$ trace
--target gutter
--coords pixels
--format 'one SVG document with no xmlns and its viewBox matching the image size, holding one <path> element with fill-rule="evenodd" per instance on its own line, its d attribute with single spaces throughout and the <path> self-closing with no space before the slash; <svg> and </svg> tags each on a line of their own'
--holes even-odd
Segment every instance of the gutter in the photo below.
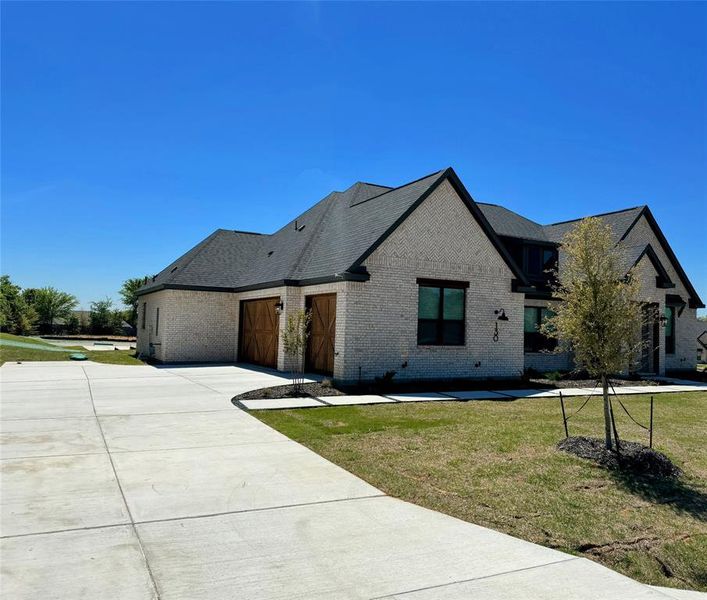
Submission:
<svg viewBox="0 0 707 600">
<path fill-rule="evenodd" d="M 138 297 L 159 291 L 168 289 L 177 290 L 202 291 L 229 293 L 234 293 L 279 287 L 288 287 L 286 286 L 299 287 L 345 281 L 360 281 L 364 282 L 370 280 L 370 275 L 367 271 L 355 272 L 346 271 L 342 273 L 336 273 L 332 276 L 327 276 L 304 279 L 284 279 L 243 286 L 232 287 L 224 286 L 206 286 L 179 284 L 164 283 L 136 292 Z"/>
</svg>

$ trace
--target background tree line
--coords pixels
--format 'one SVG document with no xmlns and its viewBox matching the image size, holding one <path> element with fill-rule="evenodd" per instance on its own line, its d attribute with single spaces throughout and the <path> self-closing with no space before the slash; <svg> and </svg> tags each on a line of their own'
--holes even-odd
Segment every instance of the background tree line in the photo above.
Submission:
<svg viewBox="0 0 707 600">
<path fill-rule="evenodd" d="M 81 334 L 102 335 L 119 335 L 124 334 L 136 326 L 138 301 L 137 290 L 146 282 L 147 278 L 132 278 L 125 281 L 120 290 L 121 298 L 127 309 L 115 307 L 112 300 L 108 298 L 91 302 L 85 318 L 80 318 L 79 303 L 77 298 L 73 295 L 50 286 L 39 288 L 23 288 L 12 282 L 9 276 L 3 274 L 0 278 L 0 330 L 17 335 L 61 333 L 71 335 Z"/>
</svg>

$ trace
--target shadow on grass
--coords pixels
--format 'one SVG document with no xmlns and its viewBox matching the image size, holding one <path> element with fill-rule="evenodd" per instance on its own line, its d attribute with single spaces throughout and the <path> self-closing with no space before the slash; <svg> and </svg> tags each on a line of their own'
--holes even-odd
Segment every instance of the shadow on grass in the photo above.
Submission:
<svg viewBox="0 0 707 600">
<path fill-rule="evenodd" d="M 620 487 L 629 492 L 636 495 L 649 502 L 657 504 L 668 505 L 678 512 L 687 514 L 701 521 L 707 521 L 707 494 L 676 478 L 648 476 L 617 469 L 608 471 Z"/>
</svg>

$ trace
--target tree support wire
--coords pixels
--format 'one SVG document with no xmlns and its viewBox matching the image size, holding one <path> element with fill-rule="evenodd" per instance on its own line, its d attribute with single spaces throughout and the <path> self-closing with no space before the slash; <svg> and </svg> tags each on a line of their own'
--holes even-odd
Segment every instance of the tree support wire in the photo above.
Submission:
<svg viewBox="0 0 707 600">
<path fill-rule="evenodd" d="M 564 428 L 566 438 L 570 437 L 569 436 L 568 431 L 567 420 L 562 392 L 560 390 L 560 402 L 562 411 Z"/>
<path fill-rule="evenodd" d="M 654 396 L 651 394 L 650 403 L 650 422 L 648 427 L 636 421 L 619 398 L 612 383 L 609 382 L 612 392 L 612 394 L 623 410 L 627 415 L 635 424 L 649 432 L 649 447 L 652 448 L 653 444 L 653 428 L 654 406 Z M 564 403 L 564 399 L 561 390 L 559 394 L 563 420 L 563 424 L 566 438 L 569 437 L 568 426 L 567 422 L 581 411 L 592 397 L 599 383 L 597 382 L 589 395 L 588 395 L 579 409 L 570 415 L 567 415 Z M 620 444 L 613 413 L 613 406 L 610 400 L 610 409 L 613 431 L 616 441 L 618 450 Z"/>
</svg>

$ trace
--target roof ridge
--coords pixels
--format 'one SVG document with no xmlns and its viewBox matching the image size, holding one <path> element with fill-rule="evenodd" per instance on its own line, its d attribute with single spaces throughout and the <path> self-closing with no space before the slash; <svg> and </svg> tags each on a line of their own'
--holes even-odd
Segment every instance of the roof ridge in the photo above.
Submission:
<svg viewBox="0 0 707 600">
<path fill-rule="evenodd" d="M 391 189 L 395 189 L 391 186 L 386 185 L 363 181 L 357 181 L 356 183 L 370 186 Z"/>
<path fill-rule="evenodd" d="M 417 183 L 432 176 L 447 172 L 449 168 L 445 168 L 428 174 L 415 180 L 409 182 L 401 185 L 397 187 L 389 188 L 384 192 L 372 197 L 351 205 L 350 207 L 358 206 L 364 203 L 389 193 Z M 379 186 L 382 187 L 388 187 L 386 186 Z"/>
<path fill-rule="evenodd" d="M 494 203 L 489 203 L 477 202 L 477 204 L 483 204 L 489 206 L 494 206 L 500 208 L 513 214 L 525 220 L 535 224 L 540 227 L 544 227 L 543 225 L 518 212 L 503 205 Z"/>
<path fill-rule="evenodd" d="M 224 231 L 228 231 L 234 233 L 259 236 L 270 235 L 259 232 L 255 232 L 242 230 L 237 230 L 221 229 Z"/>
<path fill-rule="evenodd" d="M 541 226 L 545 227 L 549 227 L 582 220 L 582 219 L 596 217 L 600 217 L 638 209 L 643 209 L 648 206 L 644 204 L 622 209 L 595 214 L 585 216 L 547 224 Z"/>
</svg>

